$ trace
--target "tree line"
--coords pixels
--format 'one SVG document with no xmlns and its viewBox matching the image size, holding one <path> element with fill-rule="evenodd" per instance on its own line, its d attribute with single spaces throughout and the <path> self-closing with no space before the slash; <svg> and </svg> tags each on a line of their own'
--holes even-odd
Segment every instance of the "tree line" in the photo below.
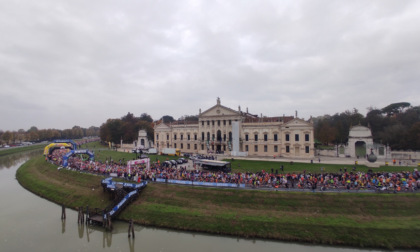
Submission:
<svg viewBox="0 0 420 252">
<path fill-rule="evenodd" d="M 60 129 L 39 129 L 33 125 L 29 130 L 20 129 L 17 131 L 0 131 L 0 141 L 1 145 L 8 144 L 16 144 L 24 142 L 30 142 L 51 141 L 57 139 L 79 139 L 85 137 L 99 136 L 99 127 L 92 126 L 88 128 L 83 128 L 79 126 L 75 126 L 70 129 L 58 130 Z"/>
<path fill-rule="evenodd" d="M 122 118 L 109 119 L 104 123 L 100 127 L 100 136 L 101 140 L 105 142 L 120 143 L 121 139 L 125 143 L 132 143 L 138 139 L 138 134 L 139 130 L 145 130 L 149 139 L 153 141 L 154 137 L 154 120 L 150 115 L 146 113 L 142 113 L 139 117 L 135 117 L 133 113 L 128 112 L 125 116 L 121 117 Z M 198 121 L 198 116 L 194 115 L 186 115 L 179 118 L 178 117 L 178 121 Z M 176 121 L 171 115 L 166 115 L 158 120 L 167 123 L 171 123 Z"/>
<path fill-rule="evenodd" d="M 352 126 L 361 125 L 369 127 L 371 130 L 374 142 L 389 145 L 391 149 L 400 150 L 420 150 L 420 106 L 410 106 L 412 104 L 405 102 L 391 104 L 381 109 L 369 107 L 368 112 L 365 117 L 355 109 L 332 115 L 326 115 L 317 117 L 313 119 L 314 123 L 314 134 L 318 144 L 326 145 L 337 144 L 344 144 L 348 142 L 349 131 Z"/>
</svg>

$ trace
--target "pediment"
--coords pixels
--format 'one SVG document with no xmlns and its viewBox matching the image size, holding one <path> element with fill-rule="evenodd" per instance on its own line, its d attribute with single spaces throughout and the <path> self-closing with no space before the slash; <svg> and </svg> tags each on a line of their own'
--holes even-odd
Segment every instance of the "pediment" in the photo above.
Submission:
<svg viewBox="0 0 420 252">
<path fill-rule="evenodd" d="M 224 106 L 218 104 L 201 113 L 199 117 L 218 116 L 239 116 L 240 114 L 239 112 Z"/>
<path fill-rule="evenodd" d="M 158 129 L 162 130 L 166 129 L 170 129 L 170 128 L 167 124 L 163 123 L 161 123 L 155 126 L 155 130 L 159 130 Z"/>
<path fill-rule="evenodd" d="M 308 126 L 312 127 L 312 124 L 304 120 L 297 118 L 295 118 L 291 120 L 283 125 L 283 126 L 287 127 L 291 126 L 296 127 L 308 127 Z"/>
</svg>

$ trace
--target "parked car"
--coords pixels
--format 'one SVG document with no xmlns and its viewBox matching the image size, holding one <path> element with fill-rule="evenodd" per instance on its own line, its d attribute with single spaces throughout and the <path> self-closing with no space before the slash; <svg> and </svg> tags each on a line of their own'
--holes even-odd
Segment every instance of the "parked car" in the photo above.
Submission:
<svg viewBox="0 0 420 252">
<path fill-rule="evenodd" d="M 184 159 L 183 158 L 179 158 L 177 161 L 178 164 L 183 164 L 184 163 Z"/>
</svg>

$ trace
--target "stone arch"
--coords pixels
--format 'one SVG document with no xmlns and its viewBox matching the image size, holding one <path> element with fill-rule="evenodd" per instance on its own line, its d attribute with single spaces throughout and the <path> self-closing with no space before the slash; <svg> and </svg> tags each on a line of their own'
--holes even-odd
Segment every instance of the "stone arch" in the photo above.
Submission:
<svg viewBox="0 0 420 252">
<path fill-rule="evenodd" d="M 357 157 L 362 157 L 362 158 L 366 156 L 367 152 L 366 151 L 366 142 L 364 141 L 356 141 L 354 145 L 355 151 L 356 158 Z"/>
</svg>

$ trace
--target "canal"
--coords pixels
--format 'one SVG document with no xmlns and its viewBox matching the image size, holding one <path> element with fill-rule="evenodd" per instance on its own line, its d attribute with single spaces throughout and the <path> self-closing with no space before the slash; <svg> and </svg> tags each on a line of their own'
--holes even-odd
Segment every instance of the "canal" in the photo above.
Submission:
<svg viewBox="0 0 420 252">
<path fill-rule="evenodd" d="M 268 251 L 318 251 L 322 252 L 337 251 L 379 251 L 377 250 L 364 250 L 324 246 L 319 246 L 272 241 L 247 239 L 209 235 L 199 233 L 174 231 L 140 226 L 135 225 L 135 239 L 128 239 L 128 224 L 124 222 L 113 222 L 114 228 L 112 232 L 108 232 L 99 227 L 81 225 L 77 224 L 77 212 L 69 209 L 66 210 L 67 218 L 63 222 L 60 218 L 61 214 L 61 207 L 35 195 L 21 187 L 15 177 L 16 170 L 29 158 L 41 154 L 40 150 L 6 156 L 0 158 L 0 251 L 29 251 L 34 252 L 43 251 L 183 251 L 239 251 L 243 252 Z"/>
</svg>

